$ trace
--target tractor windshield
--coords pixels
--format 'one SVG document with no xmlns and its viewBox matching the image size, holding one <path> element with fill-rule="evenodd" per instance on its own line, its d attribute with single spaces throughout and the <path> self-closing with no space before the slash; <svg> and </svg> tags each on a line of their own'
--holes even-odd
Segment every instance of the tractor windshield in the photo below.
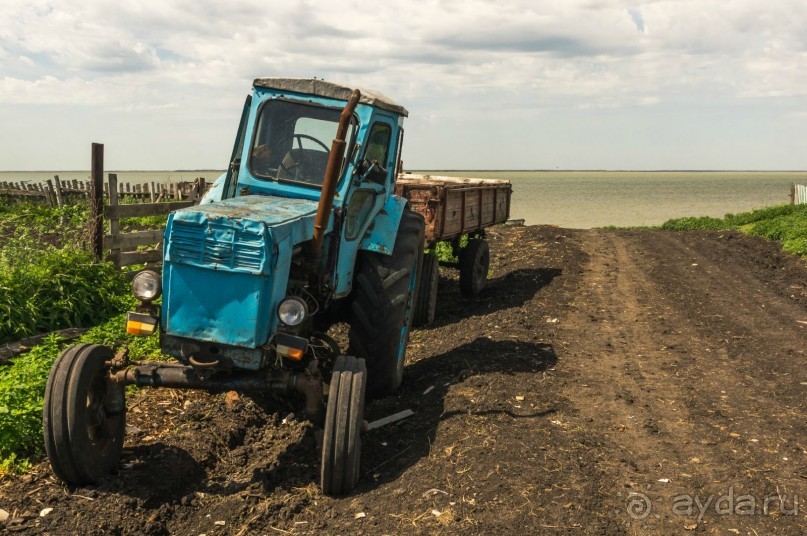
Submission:
<svg viewBox="0 0 807 536">
<path fill-rule="evenodd" d="M 335 137 L 341 110 L 280 100 L 272 100 L 265 103 L 259 113 L 250 158 L 250 168 L 253 175 L 259 178 L 297 182 L 312 186 L 321 187 L 330 153 L 330 144 Z M 349 148 L 354 128 L 352 120 L 346 137 Z"/>
</svg>

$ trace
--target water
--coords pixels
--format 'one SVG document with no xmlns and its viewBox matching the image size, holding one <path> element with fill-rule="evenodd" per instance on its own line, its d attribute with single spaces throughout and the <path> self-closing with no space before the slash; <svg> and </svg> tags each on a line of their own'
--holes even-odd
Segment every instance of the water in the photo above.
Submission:
<svg viewBox="0 0 807 536">
<path fill-rule="evenodd" d="M 669 219 L 686 216 L 709 216 L 722 217 L 727 213 L 735 213 L 777 204 L 788 203 L 791 183 L 807 184 L 807 172 L 604 172 L 552 171 L 496 172 L 463 171 L 459 172 L 426 172 L 438 175 L 507 179 L 512 182 L 511 218 L 523 218 L 527 224 L 551 224 L 569 228 L 587 228 L 611 225 L 624 226 L 658 225 Z"/>
<path fill-rule="evenodd" d="M 710 216 L 721 217 L 730 212 L 734 213 L 789 202 L 790 183 L 807 184 L 807 172 L 674 172 L 504 171 L 460 171 L 456 172 L 422 172 L 441 175 L 507 179 L 513 183 L 511 218 L 522 218 L 529 224 L 550 224 L 571 228 L 586 228 L 612 225 L 623 226 L 658 225 L 671 218 L 687 216 Z M 188 181 L 202 176 L 209 182 L 215 180 L 223 171 L 204 170 L 200 171 L 117 171 L 119 182 L 141 183 L 155 181 L 162 183 Z M 87 180 L 89 172 L 44 172 L 0 172 L 0 182 L 25 180 L 38 182 L 52 177 L 58 173 L 61 179 Z"/>
</svg>

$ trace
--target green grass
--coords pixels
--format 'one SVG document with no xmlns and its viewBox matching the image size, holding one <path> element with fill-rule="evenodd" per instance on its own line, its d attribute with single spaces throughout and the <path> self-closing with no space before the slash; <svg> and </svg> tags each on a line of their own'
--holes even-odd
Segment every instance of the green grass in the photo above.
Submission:
<svg viewBox="0 0 807 536">
<path fill-rule="evenodd" d="M 110 263 L 98 262 L 89 252 L 68 248 L 60 249 L 50 246 L 39 249 L 15 239 L 0 250 L 0 343 L 18 339 L 31 335 L 68 327 L 87 327 L 103 321 L 121 310 L 124 305 L 123 298 L 128 292 L 128 283 Z"/>
<path fill-rule="evenodd" d="M 807 205 L 780 205 L 738 214 L 726 214 L 725 218 L 701 217 L 689 217 L 669 220 L 659 227 L 664 230 L 684 231 L 693 230 L 736 230 L 748 235 L 761 237 L 778 242 L 782 245 L 782 249 L 787 252 L 802 256 L 807 256 Z"/>
</svg>

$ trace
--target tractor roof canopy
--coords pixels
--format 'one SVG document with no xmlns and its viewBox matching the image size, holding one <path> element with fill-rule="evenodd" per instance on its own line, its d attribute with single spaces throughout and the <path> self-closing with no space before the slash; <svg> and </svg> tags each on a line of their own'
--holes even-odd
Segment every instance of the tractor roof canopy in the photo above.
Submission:
<svg viewBox="0 0 807 536">
<path fill-rule="evenodd" d="M 252 86 L 257 87 L 310 95 L 347 101 L 353 89 L 349 87 L 319 79 L 305 78 L 256 78 Z M 396 103 L 389 98 L 378 92 L 359 88 L 362 95 L 359 103 L 365 104 L 389 111 L 408 118 L 408 111 L 402 106 Z"/>
</svg>

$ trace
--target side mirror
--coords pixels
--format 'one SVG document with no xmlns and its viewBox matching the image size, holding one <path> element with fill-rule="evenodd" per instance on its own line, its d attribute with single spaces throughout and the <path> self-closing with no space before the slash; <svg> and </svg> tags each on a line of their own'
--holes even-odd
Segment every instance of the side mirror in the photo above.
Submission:
<svg viewBox="0 0 807 536">
<path fill-rule="evenodd" d="M 376 161 L 363 160 L 358 167 L 358 171 L 362 181 L 367 181 L 383 185 L 385 185 L 387 180 L 388 174 L 387 170 Z"/>
</svg>

